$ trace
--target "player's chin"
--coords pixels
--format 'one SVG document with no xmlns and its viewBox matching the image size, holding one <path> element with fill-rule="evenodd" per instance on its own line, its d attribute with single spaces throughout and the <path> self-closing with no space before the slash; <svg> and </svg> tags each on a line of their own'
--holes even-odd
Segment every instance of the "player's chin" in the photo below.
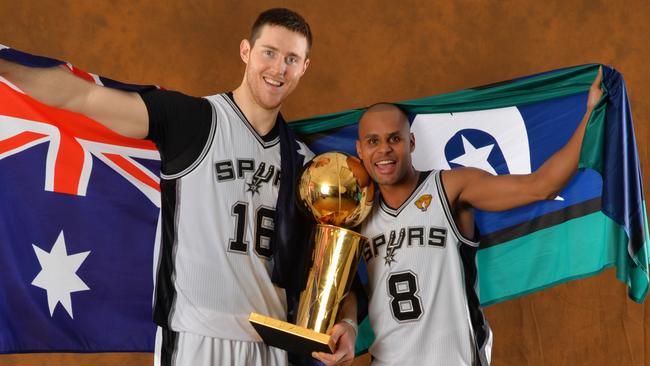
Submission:
<svg viewBox="0 0 650 366">
<path fill-rule="evenodd" d="M 265 109 L 270 110 L 274 110 L 280 108 L 286 96 L 282 95 L 274 95 L 272 96 L 268 96 L 261 98 L 260 103 L 261 106 Z"/>
<path fill-rule="evenodd" d="M 375 169 L 374 168 L 371 175 L 374 181 L 381 185 L 390 185 L 395 184 L 398 180 L 398 173 L 397 175 L 395 171 L 389 172 L 391 173 L 381 172 Z"/>
<path fill-rule="evenodd" d="M 280 88 L 271 88 L 269 91 L 267 88 L 266 92 L 262 96 L 261 100 L 266 108 L 270 109 L 274 109 L 280 107 L 282 103 L 286 100 L 295 88 L 295 85 L 286 84 Z"/>
</svg>

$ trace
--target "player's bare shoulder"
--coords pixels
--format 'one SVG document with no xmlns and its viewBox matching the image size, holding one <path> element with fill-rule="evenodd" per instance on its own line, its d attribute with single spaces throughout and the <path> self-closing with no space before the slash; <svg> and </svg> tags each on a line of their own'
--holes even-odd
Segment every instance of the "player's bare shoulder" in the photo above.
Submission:
<svg viewBox="0 0 650 366">
<path fill-rule="evenodd" d="M 440 176 L 444 191 L 451 206 L 455 207 L 465 190 L 474 183 L 490 175 L 490 174 L 480 169 L 471 167 L 462 167 L 447 170 L 443 170 L 440 172 Z"/>
</svg>

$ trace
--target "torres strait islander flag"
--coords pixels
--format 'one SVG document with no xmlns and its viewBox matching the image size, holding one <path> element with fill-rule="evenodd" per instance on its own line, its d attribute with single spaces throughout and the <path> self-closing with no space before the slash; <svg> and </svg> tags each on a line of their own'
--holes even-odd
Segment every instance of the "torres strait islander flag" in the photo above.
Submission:
<svg viewBox="0 0 650 366">
<path fill-rule="evenodd" d="M 49 352 L 153 351 L 155 328 L 151 318 L 153 279 L 159 215 L 158 171 L 159 157 L 152 142 L 124 138 L 81 115 L 45 106 L 31 99 L 6 80 L 0 80 L 0 284 L 0 353 Z M 603 67 L 605 95 L 595 110 L 587 128 L 580 161 L 581 170 L 556 199 L 501 213 L 478 212 L 476 216 L 482 237 L 478 260 L 481 302 L 485 305 L 509 299 L 577 278 L 588 276 L 615 265 L 618 278 L 629 286 L 629 297 L 638 302 L 644 301 L 648 287 L 647 222 L 630 110 L 622 76 L 611 68 Z M 584 113 L 587 93 L 599 65 L 583 65 L 491 85 L 397 104 L 409 113 L 417 144 L 413 163 L 421 170 L 474 166 L 495 174 L 519 174 L 532 172 L 568 140 Z M 338 150 L 354 154 L 358 120 L 363 108 L 293 122 L 289 125 L 306 139 L 315 152 Z M 0 56 L 37 68 L 65 64 L 75 75 L 103 85 L 129 90 L 146 88 L 120 83 L 80 71 L 66 63 L 29 55 L 0 45 Z M 364 350 L 373 339 L 367 320 L 361 326 L 356 350 Z"/>
<path fill-rule="evenodd" d="M 159 155 L 152 142 L 126 138 L 81 115 L 43 105 L 26 95 L 5 79 L 0 78 L 0 353 L 51 352 L 153 351 L 155 326 L 152 320 L 153 266 L 160 201 L 159 186 Z M 0 57 L 35 67 L 56 66 L 62 62 L 33 56 L 0 46 Z M 99 84 L 137 90 L 132 87 L 90 74 L 64 63 L 77 76 Z"/>
<path fill-rule="evenodd" d="M 481 242 L 477 257 L 480 299 L 483 305 L 492 304 L 571 280 L 592 275 L 610 267 L 616 267 L 617 277 L 628 285 L 630 298 L 638 302 L 643 301 L 648 290 L 648 241 L 646 212 L 642 192 L 642 183 L 629 103 L 622 74 L 604 65 L 602 87 L 607 91 L 590 118 L 581 153 L 580 170 L 555 199 L 499 213 L 476 211 L 476 221 L 481 234 Z M 588 90 L 600 65 L 584 65 L 531 76 L 505 82 L 417 100 L 395 103 L 408 112 L 416 142 L 413 160 L 417 170 L 446 169 L 465 166 L 480 168 L 492 174 L 525 174 L 534 171 L 569 140 L 585 112 Z M 358 121 L 363 108 L 299 121 L 292 124 L 295 130 L 305 136 L 315 153 L 337 149 L 354 155 Z M 373 339 L 367 320 L 358 338 L 357 351 L 365 349 Z"/>
</svg>

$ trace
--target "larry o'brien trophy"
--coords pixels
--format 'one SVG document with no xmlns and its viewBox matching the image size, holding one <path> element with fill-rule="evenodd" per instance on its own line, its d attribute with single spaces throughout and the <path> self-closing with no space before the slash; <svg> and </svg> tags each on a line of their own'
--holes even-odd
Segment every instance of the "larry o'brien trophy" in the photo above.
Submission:
<svg viewBox="0 0 650 366">
<path fill-rule="evenodd" d="M 313 240 L 312 264 L 305 287 L 301 292 L 295 324 L 254 313 L 250 314 L 249 320 L 266 344 L 300 354 L 309 354 L 313 351 L 328 352 L 335 351 L 329 347 L 330 336 L 326 334 L 335 322 L 339 305 L 348 293 L 357 269 L 361 251 L 368 239 L 348 229 L 359 225 L 371 210 L 374 197 L 374 185 L 359 159 L 339 152 L 330 152 L 316 156 L 304 169 L 300 179 L 298 193 L 299 202 L 307 212 L 311 213 L 318 223 Z"/>
</svg>

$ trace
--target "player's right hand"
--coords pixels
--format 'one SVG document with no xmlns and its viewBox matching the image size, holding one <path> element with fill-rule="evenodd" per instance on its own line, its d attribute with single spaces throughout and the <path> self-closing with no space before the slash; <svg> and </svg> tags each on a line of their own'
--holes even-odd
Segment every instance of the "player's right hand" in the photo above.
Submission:
<svg viewBox="0 0 650 366">
<path fill-rule="evenodd" d="M 311 356 L 328 366 L 346 366 L 351 364 L 354 359 L 355 352 L 356 330 L 349 324 L 345 322 L 340 322 L 334 325 L 330 333 L 330 342 L 335 345 L 336 351 L 332 354 L 320 352 L 313 352 Z"/>
</svg>

